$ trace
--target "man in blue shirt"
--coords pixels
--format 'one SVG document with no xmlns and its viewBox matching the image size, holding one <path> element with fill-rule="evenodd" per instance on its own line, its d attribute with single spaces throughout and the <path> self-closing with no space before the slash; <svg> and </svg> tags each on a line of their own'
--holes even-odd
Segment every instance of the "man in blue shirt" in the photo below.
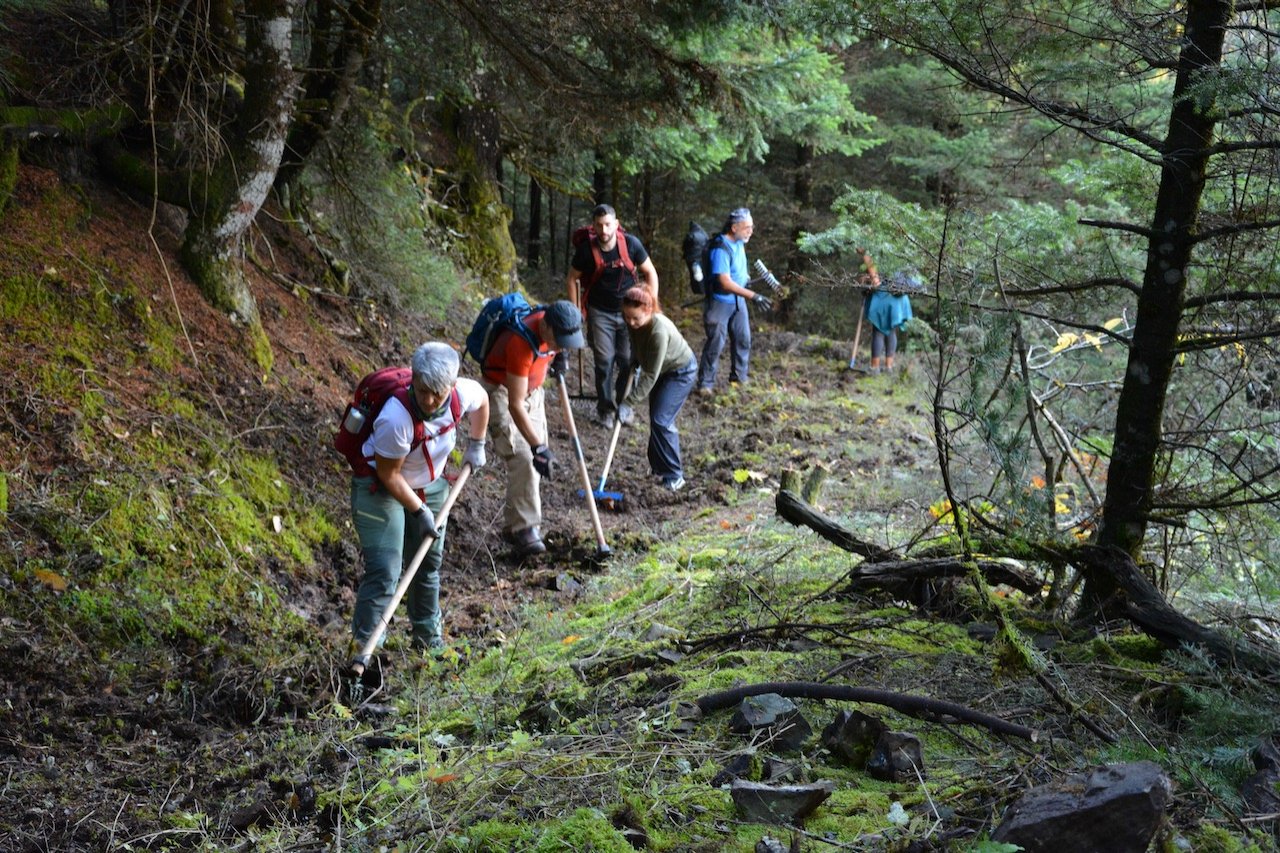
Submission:
<svg viewBox="0 0 1280 853">
<path fill-rule="evenodd" d="M 727 341 L 731 347 L 730 383 L 746 384 L 748 377 L 751 335 L 747 304 L 752 301 L 767 311 L 771 303 L 766 297 L 747 288 L 749 277 L 745 246 L 754 231 L 751 211 L 744 207 L 731 210 L 721 231 L 710 243 L 710 278 L 704 312 L 706 338 L 701 357 L 696 392 L 703 397 L 711 396 L 720 357 Z"/>
</svg>

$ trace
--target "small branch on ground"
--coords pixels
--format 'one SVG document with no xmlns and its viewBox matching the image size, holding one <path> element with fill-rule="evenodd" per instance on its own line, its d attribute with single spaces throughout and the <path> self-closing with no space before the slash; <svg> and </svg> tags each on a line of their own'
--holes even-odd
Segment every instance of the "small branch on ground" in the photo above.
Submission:
<svg viewBox="0 0 1280 853">
<path fill-rule="evenodd" d="M 806 682 L 766 682 L 705 695 L 695 701 L 704 714 L 732 707 L 749 696 L 773 693 L 790 698 L 822 699 L 849 702 L 859 702 L 882 705 L 919 719 L 945 723 L 949 718 L 962 722 L 984 727 L 993 732 L 1023 738 L 1037 743 L 1039 735 L 1035 730 L 949 701 L 877 689 Z"/>
</svg>

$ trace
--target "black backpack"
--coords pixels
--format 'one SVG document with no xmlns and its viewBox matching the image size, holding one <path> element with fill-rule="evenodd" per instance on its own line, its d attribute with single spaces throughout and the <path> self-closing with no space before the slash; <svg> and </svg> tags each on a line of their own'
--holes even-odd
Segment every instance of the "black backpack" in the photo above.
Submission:
<svg viewBox="0 0 1280 853">
<path fill-rule="evenodd" d="M 703 228 L 696 222 L 690 221 L 690 227 L 682 244 L 682 254 L 690 275 L 690 288 L 695 295 L 710 295 L 722 292 L 718 284 L 711 281 L 710 251 L 714 248 L 724 248 L 723 234 L 717 233 L 709 237 Z"/>
</svg>

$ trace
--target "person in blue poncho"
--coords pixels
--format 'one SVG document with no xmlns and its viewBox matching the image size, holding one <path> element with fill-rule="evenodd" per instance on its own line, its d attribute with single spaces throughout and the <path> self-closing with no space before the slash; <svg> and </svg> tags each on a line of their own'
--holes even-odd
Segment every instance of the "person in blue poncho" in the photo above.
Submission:
<svg viewBox="0 0 1280 853">
<path fill-rule="evenodd" d="M 890 276 L 889 287 L 882 289 L 880 275 L 866 250 L 859 249 L 865 271 L 865 280 L 873 288 L 863 302 L 865 317 L 873 327 L 870 372 L 877 375 L 881 370 L 890 371 L 894 368 L 898 340 L 897 331 L 913 317 L 910 301 L 905 291 L 923 290 L 923 282 L 915 271 L 898 271 Z"/>
</svg>

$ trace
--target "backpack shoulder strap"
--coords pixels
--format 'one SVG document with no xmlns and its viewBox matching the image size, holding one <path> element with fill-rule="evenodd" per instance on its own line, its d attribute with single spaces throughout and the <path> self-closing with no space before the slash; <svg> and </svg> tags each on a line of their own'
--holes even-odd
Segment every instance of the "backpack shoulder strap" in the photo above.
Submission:
<svg viewBox="0 0 1280 853">
<path fill-rule="evenodd" d="M 634 274 L 635 266 L 630 257 L 626 232 L 619 228 L 617 234 L 619 258 L 624 267 L 630 274 Z"/>
<path fill-rule="evenodd" d="M 436 438 L 445 434 L 456 427 L 460 421 L 462 413 L 462 406 L 456 385 L 451 391 L 449 399 L 450 415 L 450 421 L 438 431 L 433 434 L 431 438 Z"/>
</svg>

